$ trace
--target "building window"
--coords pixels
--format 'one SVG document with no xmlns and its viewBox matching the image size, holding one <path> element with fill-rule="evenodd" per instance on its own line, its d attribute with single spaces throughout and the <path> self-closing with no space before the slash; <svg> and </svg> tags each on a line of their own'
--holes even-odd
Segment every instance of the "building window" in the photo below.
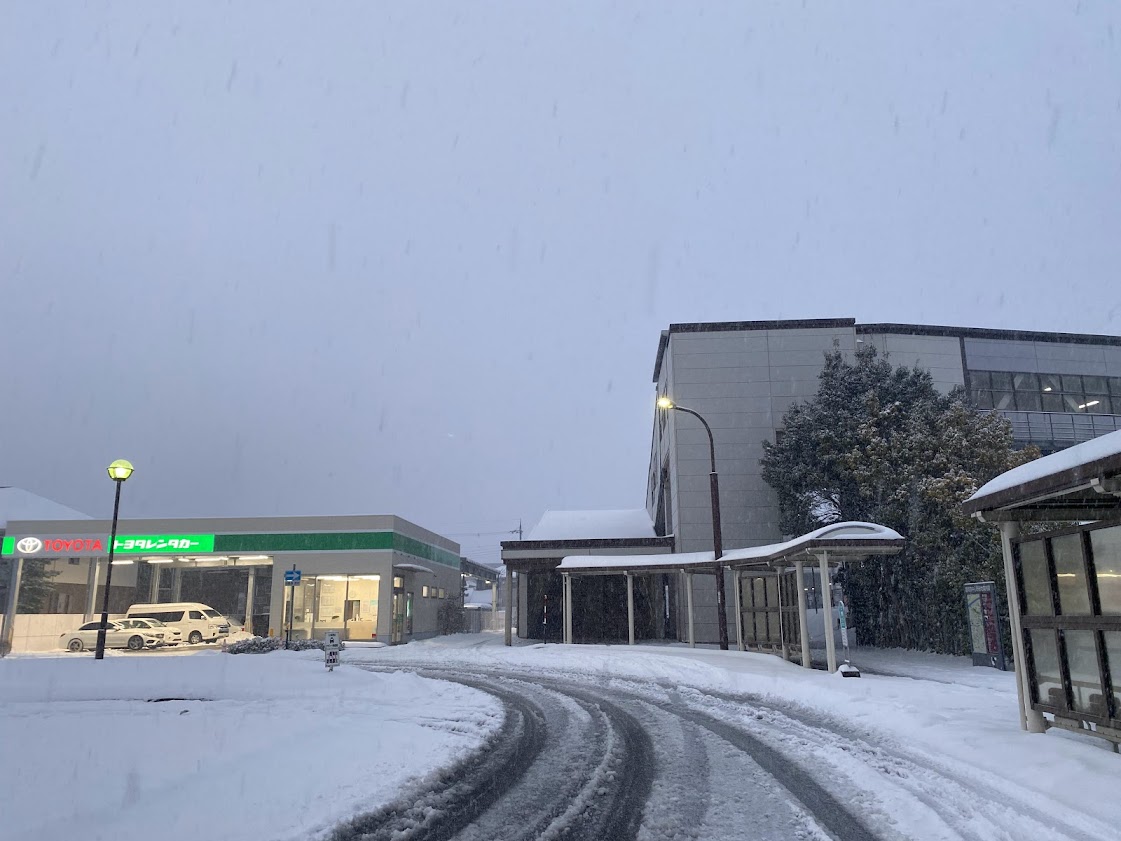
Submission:
<svg viewBox="0 0 1121 841">
<path fill-rule="evenodd" d="M 971 399 L 976 408 L 985 410 L 1062 412 L 1067 413 L 1121 414 L 1121 377 L 1109 377 L 1094 375 L 1041 374 L 1020 372 L 970 371 Z"/>
<path fill-rule="evenodd" d="M 422 585 L 421 594 L 421 598 L 428 598 L 430 589 L 428 585 Z"/>
<path fill-rule="evenodd" d="M 445 588 L 439 588 L 439 593 L 438 598 L 443 599 L 447 598 L 446 597 L 446 592 Z"/>
<path fill-rule="evenodd" d="M 68 565 L 81 565 L 81 558 L 72 557 L 68 559 Z"/>
</svg>

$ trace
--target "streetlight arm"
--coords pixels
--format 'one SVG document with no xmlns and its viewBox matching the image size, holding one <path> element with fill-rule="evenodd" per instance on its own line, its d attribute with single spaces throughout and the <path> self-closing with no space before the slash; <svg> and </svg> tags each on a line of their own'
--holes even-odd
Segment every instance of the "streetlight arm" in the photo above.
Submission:
<svg viewBox="0 0 1121 841">
<path fill-rule="evenodd" d="M 685 412 L 695 417 L 701 422 L 705 429 L 708 436 L 710 451 L 710 472 L 714 474 L 716 473 L 714 442 L 712 431 L 708 423 L 702 415 L 691 409 L 676 404 L 671 407 L 673 410 Z"/>
</svg>

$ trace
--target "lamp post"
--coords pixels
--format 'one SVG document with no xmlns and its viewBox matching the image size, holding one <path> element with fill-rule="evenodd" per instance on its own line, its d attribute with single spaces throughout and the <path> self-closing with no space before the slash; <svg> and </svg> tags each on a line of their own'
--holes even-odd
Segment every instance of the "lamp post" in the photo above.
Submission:
<svg viewBox="0 0 1121 841">
<path fill-rule="evenodd" d="M 131 475 L 134 469 L 131 463 L 126 460 L 120 459 L 113 462 L 108 468 L 108 474 L 115 484 L 115 497 L 109 547 L 109 553 L 102 612 L 97 638 L 95 654 L 95 659 L 100 660 L 104 658 L 107 629 L 111 580 L 121 491 L 121 486 Z"/>
<path fill-rule="evenodd" d="M 681 411 L 694 416 L 701 422 L 708 436 L 710 455 L 710 484 L 717 597 L 719 645 L 721 650 L 729 650 L 729 644 L 725 593 L 724 568 L 720 560 L 723 556 L 718 481 L 713 434 L 707 421 L 697 411 L 675 404 L 669 397 L 660 397 L 657 402 L 658 407 L 664 410 Z"/>
</svg>

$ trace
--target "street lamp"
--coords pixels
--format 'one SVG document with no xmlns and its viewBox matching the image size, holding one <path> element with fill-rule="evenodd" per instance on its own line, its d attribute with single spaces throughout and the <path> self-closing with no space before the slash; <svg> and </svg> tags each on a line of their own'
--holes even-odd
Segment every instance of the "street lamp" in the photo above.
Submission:
<svg viewBox="0 0 1121 841">
<path fill-rule="evenodd" d="M 697 411 L 675 404 L 669 397 L 663 396 L 657 400 L 657 406 L 664 410 L 681 411 L 694 416 L 701 422 L 708 436 L 710 452 L 710 483 L 715 567 L 717 592 L 719 642 L 721 650 L 728 650 L 729 646 L 726 610 L 724 568 L 720 560 L 723 554 L 722 545 L 719 493 L 713 434 L 707 421 Z"/>
<path fill-rule="evenodd" d="M 111 579 L 121 491 L 121 486 L 131 475 L 134 469 L 131 463 L 126 460 L 117 459 L 107 469 L 109 476 L 115 483 L 115 497 L 109 547 L 109 561 L 106 574 L 105 589 L 103 601 L 103 608 L 96 642 L 95 659 L 99 660 L 104 658 L 107 628 Z"/>
</svg>

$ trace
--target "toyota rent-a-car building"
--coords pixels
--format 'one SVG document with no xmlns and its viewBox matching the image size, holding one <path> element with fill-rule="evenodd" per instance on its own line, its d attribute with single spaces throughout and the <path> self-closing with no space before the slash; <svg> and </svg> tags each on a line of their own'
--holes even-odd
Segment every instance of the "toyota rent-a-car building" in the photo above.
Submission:
<svg viewBox="0 0 1121 841">
<path fill-rule="evenodd" d="M 441 607 L 458 598 L 461 587 L 459 544 L 393 515 L 353 516 L 120 520 L 114 547 L 109 598 L 110 616 L 122 615 L 133 603 L 201 602 L 259 634 L 281 635 L 291 628 L 293 637 L 322 639 L 327 631 L 338 631 L 346 640 L 375 640 L 394 643 L 436 635 L 440 630 Z M 4 641 L 10 640 L 14 651 L 55 648 L 59 634 L 100 615 L 108 572 L 110 521 L 74 520 L 8 520 L 0 553 L 20 570 L 47 569 L 49 593 L 41 595 L 36 616 L 15 615 L 3 624 Z M 10 589 L 3 609 L 7 615 L 18 596 Z"/>
</svg>

